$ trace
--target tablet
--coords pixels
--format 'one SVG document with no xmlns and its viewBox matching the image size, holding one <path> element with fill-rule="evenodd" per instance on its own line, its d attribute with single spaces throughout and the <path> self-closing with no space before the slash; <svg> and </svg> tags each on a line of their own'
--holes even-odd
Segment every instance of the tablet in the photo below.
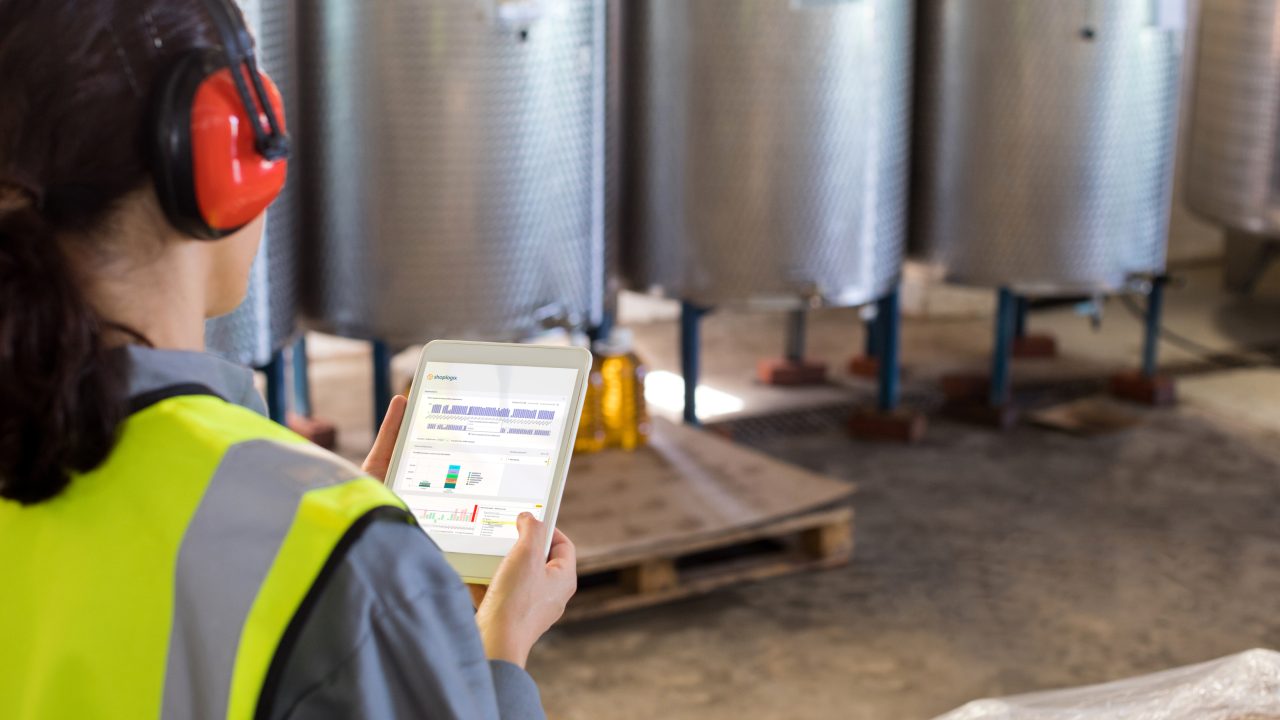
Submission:
<svg viewBox="0 0 1280 720">
<path fill-rule="evenodd" d="M 554 527 L 582 407 L 592 354 L 584 348 L 433 340 L 424 348 L 411 387 L 408 404 L 386 479 L 466 582 L 488 584 L 502 559 L 517 540 L 516 516 L 526 511 Z M 549 552 L 551 533 L 543 553 Z"/>
</svg>

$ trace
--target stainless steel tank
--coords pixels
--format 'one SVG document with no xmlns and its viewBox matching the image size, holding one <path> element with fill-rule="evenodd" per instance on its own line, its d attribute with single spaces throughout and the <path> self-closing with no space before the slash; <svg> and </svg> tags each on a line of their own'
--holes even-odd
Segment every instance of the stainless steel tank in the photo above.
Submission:
<svg viewBox="0 0 1280 720">
<path fill-rule="evenodd" d="M 897 281 L 905 244 L 913 3 L 901 0 L 635 0 L 627 18 L 626 176 L 623 183 L 625 271 L 632 285 L 645 290 L 657 285 L 667 294 L 705 305 L 732 303 L 785 308 L 818 301 L 838 305 L 859 305 L 886 293 Z"/>
<path fill-rule="evenodd" d="M 289 177 L 281 194 L 268 210 L 262 245 L 254 262 L 245 299 L 233 313 L 206 321 L 206 346 L 209 351 L 243 364 L 258 367 L 266 365 L 274 354 L 291 340 L 296 330 L 297 299 L 297 279 L 296 244 L 298 240 L 300 171 L 302 162 L 296 158 L 290 160 Z M 294 0 L 238 0 L 246 21 L 255 34 L 258 61 L 279 88 L 286 107 L 286 119 L 296 147 L 299 141 L 296 75 L 296 17 Z"/>
<path fill-rule="evenodd" d="M 583 323 L 600 313 L 604 282 L 607 0 L 320 0 L 302 5 L 304 82 L 306 206 L 303 309 L 310 325 L 343 335 L 379 339 L 395 347 L 438 338 L 518 339 L 530 332 L 544 315 L 558 315 L 563 322 Z"/>
<path fill-rule="evenodd" d="M 951 279 L 968 284 L 1011 287 L 1023 293 L 1046 294 L 1107 291 L 1121 287 L 1130 274 L 1161 271 L 1164 266 L 1175 147 L 1184 15 L 1176 2 L 1144 0 L 921 0 L 917 58 L 916 137 L 912 201 L 912 250 L 945 266 Z"/>
<path fill-rule="evenodd" d="M 1215 0 L 1201 4 L 1188 160 L 1186 168 L 1185 199 L 1192 210 L 1221 225 L 1259 235 L 1280 236 L 1280 4 L 1275 0 Z"/>
</svg>

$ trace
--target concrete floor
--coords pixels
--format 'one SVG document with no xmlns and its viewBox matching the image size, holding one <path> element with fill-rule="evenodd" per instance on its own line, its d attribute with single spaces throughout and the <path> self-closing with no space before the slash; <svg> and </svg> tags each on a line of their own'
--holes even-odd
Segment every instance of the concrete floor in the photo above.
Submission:
<svg viewBox="0 0 1280 720">
<path fill-rule="evenodd" d="M 1228 370 L 1165 345 L 1169 367 L 1195 372 L 1180 379 L 1184 402 L 1174 409 L 1138 410 L 1146 423 L 1121 433 L 1084 439 L 1025 426 L 1003 434 L 933 418 L 924 444 L 911 446 L 855 441 L 839 430 L 763 439 L 756 447 L 788 461 L 859 484 L 856 559 L 846 568 L 750 584 L 670 605 L 555 629 L 534 648 L 529 664 L 552 720 L 658 718 L 826 718 L 927 719 L 975 698 L 1103 681 L 1205 660 L 1254 647 L 1280 647 L 1280 523 L 1280 370 Z M 834 369 L 832 385 L 800 392 L 761 387 L 752 380 L 755 359 L 782 348 L 781 316 L 720 312 L 705 320 L 704 383 L 745 398 L 744 414 L 868 397 L 873 385 L 845 375 L 840 368 L 861 344 L 861 329 L 853 310 L 814 312 L 809 349 Z M 1167 326 L 1219 352 L 1265 359 L 1280 345 L 1280 275 L 1249 302 L 1217 293 L 1213 268 L 1191 268 L 1186 285 L 1170 293 Z M 1031 328 L 1057 333 L 1064 351 L 1060 360 L 1016 363 L 1016 383 L 1101 381 L 1112 370 L 1137 363 L 1139 324 L 1112 301 L 1100 333 L 1067 309 L 1033 315 Z M 991 334 L 987 318 L 962 316 L 909 321 L 904 328 L 905 386 L 912 401 L 928 404 L 940 373 L 984 368 Z M 337 341 L 312 345 L 316 409 L 340 423 L 344 454 L 360 457 L 370 442 L 367 350 Z M 636 327 L 638 348 L 653 368 L 678 371 L 675 324 L 667 321 Z"/>
<path fill-rule="evenodd" d="M 1146 424 L 1118 435 L 1080 438 L 1024 426 L 1005 434 L 934 419 L 925 443 L 913 447 L 853 440 L 840 431 L 769 439 L 756 446 L 782 459 L 859 484 L 856 560 L 844 569 L 762 582 L 643 612 L 556 629 L 535 648 L 529 664 L 552 719 L 629 720 L 635 718 L 824 718 L 927 719 L 976 698 L 1098 682 L 1188 664 L 1259 646 L 1280 647 L 1280 614 L 1274 613 L 1280 574 L 1280 373 L 1270 369 L 1218 371 L 1199 356 L 1164 346 L 1165 365 L 1198 372 L 1181 380 L 1185 402 L 1176 409 L 1141 411 Z M 844 374 L 843 363 L 863 342 L 855 312 L 832 310 L 813 313 L 809 354 L 829 361 L 833 385 L 799 392 L 761 387 L 751 379 L 754 360 L 782 348 L 782 317 L 728 312 L 704 320 L 704 383 L 747 399 L 743 414 L 869 395 L 872 385 Z M 1272 285 L 1251 301 L 1219 294 L 1213 268 L 1190 268 L 1169 298 L 1168 326 L 1221 353 L 1242 353 L 1280 343 L 1280 312 Z M 1056 333 L 1064 350 L 1059 360 L 1017 362 L 1018 383 L 1105 378 L 1110 371 L 1137 364 L 1141 326 L 1113 299 L 1100 332 L 1066 308 L 1032 316 L 1032 329 Z M 942 372 L 985 369 L 992 331 L 983 316 L 908 321 L 903 333 L 908 395 L 927 400 Z M 679 371 L 675 327 L 669 322 L 637 327 L 638 345 L 653 368 Z"/>
<path fill-rule="evenodd" d="M 1097 682 L 1187 664 L 1258 646 L 1280 647 L 1280 616 L 1273 609 L 1280 590 L 1280 450 L 1276 435 L 1190 408 L 1150 412 L 1148 424 L 1123 434 L 1085 439 L 1029 428 L 1001 434 L 935 421 L 924 444 L 914 447 L 853 441 L 840 432 L 769 440 L 762 449 L 802 466 L 859 483 L 856 560 L 843 569 L 758 583 L 657 609 L 556 629 L 536 647 L 529 663 L 552 719 L 702 718 L 929 718 L 978 697 Z"/>
</svg>

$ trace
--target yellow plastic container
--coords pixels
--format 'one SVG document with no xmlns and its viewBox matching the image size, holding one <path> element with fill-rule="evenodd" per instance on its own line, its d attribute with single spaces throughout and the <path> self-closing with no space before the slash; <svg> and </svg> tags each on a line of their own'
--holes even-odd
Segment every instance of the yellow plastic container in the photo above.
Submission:
<svg viewBox="0 0 1280 720">
<path fill-rule="evenodd" d="M 601 359 L 595 355 L 588 380 L 585 399 L 573 450 L 578 453 L 587 453 L 600 451 L 606 447 L 606 434 L 602 406 L 603 377 L 601 373 Z"/>
<path fill-rule="evenodd" d="M 597 342 L 595 351 L 602 382 L 600 394 L 600 406 L 605 434 L 605 447 L 633 450 L 645 444 L 651 428 L 647 414 L 644 395 L 644 379 L 647 369 L 632 349 L 631 333 L 623 327 L 612 332 L 607 342 Z"/>
</svg>

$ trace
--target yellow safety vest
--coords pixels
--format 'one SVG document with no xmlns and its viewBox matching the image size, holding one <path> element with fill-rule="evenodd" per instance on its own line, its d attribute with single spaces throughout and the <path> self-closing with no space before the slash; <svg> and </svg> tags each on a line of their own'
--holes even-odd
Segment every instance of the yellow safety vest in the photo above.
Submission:
<svg viewBox="0 0 1280 720">
<path fill-rule="evenodd" d="M 413 522 L 396 495 L 358 469 L 249 410 L 208 395 L 184 394 L 157 401 L 127 418 L 116 447 L 101 467 L 77 477 L 57 498 L 31 506 L 0 500 L 0 719 L 55 718 L 227 718 L 245 720 L 266 712 L 289 650 L 322 583 L 369 521 L 389 514 Z"/>
</svg>

